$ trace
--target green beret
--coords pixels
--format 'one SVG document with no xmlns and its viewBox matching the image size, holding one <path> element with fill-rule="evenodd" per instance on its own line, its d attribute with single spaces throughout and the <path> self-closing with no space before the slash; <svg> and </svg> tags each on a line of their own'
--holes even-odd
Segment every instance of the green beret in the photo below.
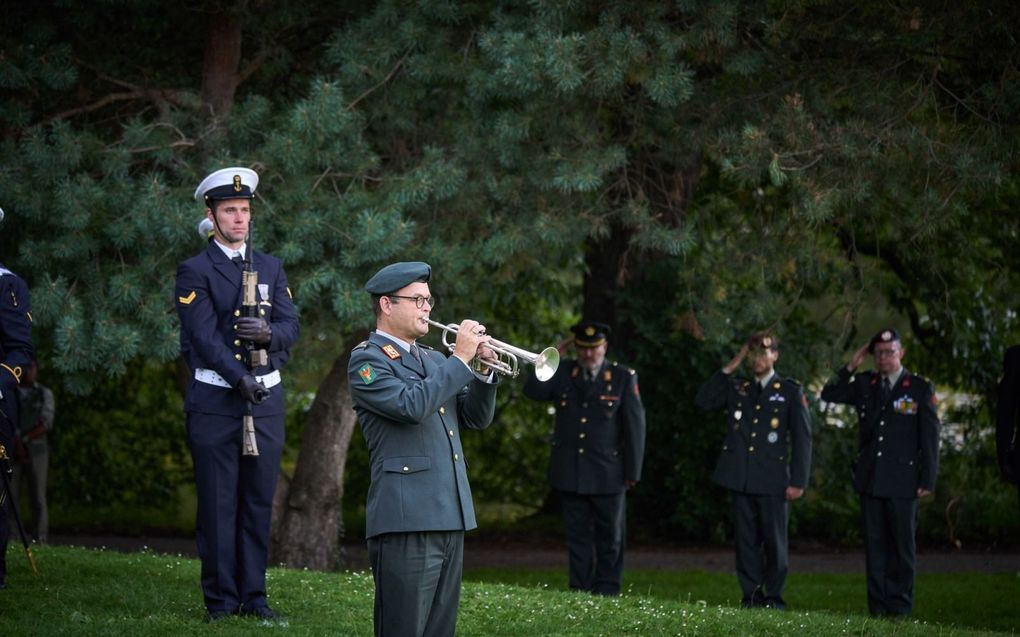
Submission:
<svg viewBox="0 0 1020 637">
<path fill-rule="evenodd" d="M 414 282 L 419 281 L 427 283 L 431 277 L 431 268 L 426 262 L 398 262 L 384 267 L 368 280 L 363 289 L 374 295 L 385 295 L 396 291 Z"/>
</svg>

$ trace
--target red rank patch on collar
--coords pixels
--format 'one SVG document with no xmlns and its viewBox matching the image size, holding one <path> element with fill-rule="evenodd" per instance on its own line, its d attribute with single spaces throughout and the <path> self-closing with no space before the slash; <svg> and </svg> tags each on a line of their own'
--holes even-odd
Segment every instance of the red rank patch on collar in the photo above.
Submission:
<svg viewBox="0 0 1020 637">
<path fill-rule="evenodd" d="M 387 344 L 382 346 L 382 349 L 387 356 L 392 360 L 398 359 L 402 356 L 393 345 Z"/>
</svg>

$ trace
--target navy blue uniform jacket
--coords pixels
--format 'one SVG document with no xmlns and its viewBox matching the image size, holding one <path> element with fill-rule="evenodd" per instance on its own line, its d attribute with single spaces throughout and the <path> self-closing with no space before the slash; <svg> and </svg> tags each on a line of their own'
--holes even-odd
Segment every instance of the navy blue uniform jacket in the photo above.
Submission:
<svg viewBox="0 0 1020 637">
<path fill-rule="evenodd" d="M 859 420 L 859 438 L 858 453 L 854 466 L 854 487 L 860 493 L 882 498 L 914 498 L 918 488 L 934 491 L 938 467 L 939 423 L 936 411 L 935 387 L 926 379 L 904 369 L 886 402 L 881 400 L 881 376 L 873 370 L 854 374 L 843 367 L 838 370 L 835 377 L 822 389 L 821 397 L 825 401 L 852 405 L 856 409 Z"/>
<path fill-rule="evenodd" d="M 807 488 L 811 454 L 811 429 L 809 412 L 801 386 L 796 382 L 773 375 L 766 387 L 759 390 L 754 387 L 755 381 L 728 375 L 718 370 L 697 393 L 695 403 L 703 411 L 713 411 L 725 408 L 727 413 L 727 434 L 712 477 L 715 482 L 730 490 L 751 494 L 784 496 L 786 487 Z"/>
<path fill-rule="evenodd" d="M 16 419 L 17 397 L 17 388 L 24 370 L 32 360 L 34 355 L 31 339 L 30 297 L 27 286 L 23 280 L 0 264 L 0 390 L 3 396 L 1 405 L 4 413 L 9 419 Z M 5 427 L 15 427 L 16 422 L 0 423 Z M 5 434 L 13 435 L 13 428 Z M 8 449 L 8 454 L 12 456 L 12 450 Z"/>
<path fill-rule="evenodd" d="M 355 410 L 369 449 L 371 482 L 368 493 L 366 511 L 366 537 L 395 532 L 446 531 L 470 530 L 477 527 L 460 433 L 461 428 L 484 429 L 490 425 L 494 416 L 496 385 L 480 381 L 463 362 L 419 345 L 424 370 L 413 357 L 387 338 L 373 332 L 367 340 L 352 351 L 349 366 L 349 383 Z"/>
<path fill-rule="evenodd" d="M 625 480 L 639 481 L 641 477 L 646 433 L 645 411 L 640 398 L 637 375 L 634 370 L 614 362 L 605 361 L 593 381 L 587 382 L 578 363 L 569 359 L 562 362 L 553 377 L 543 384 L 530 372 L 524 386 L 524 394 L 533 400 L 552 400 L 555 406 L 556 416 L 548 474 L 550 485 L 556 490 L 587 495 L 620 493 L 625 491 Z"/>
<path fill-rule="evenodd" d="M 241 270 L 211 241 L 204 251 L 178 265 L 175 291 L 177 308 L 181 323 L 181 350 L 193 374 L 185 401 L 185 411 L 229 416 L 242 415 L 245 409 L 244 400 L 235 388 L 241 377 L 248 373 L 244 360 L 245 350 L 234 334 L 234 323 L 241 313 Z M 257 296 L 262 317 L 272 325 L 272 339 L 268 345 L 269 365 L 254 370 L 255 376 L 282 369 L 289 357 L 289 349 L 299 335 L 299 321 L 281 262 L 270 255 L 254 251 L 252 257 L 253 268 L 258 272 L 259 292 Z M 270 398 L 252 409 L 256 418 L 284 413 L 282 384 L 271 389 Z M 195 368 L 212 369 L 231 385 L 231 390 L 194 380 Z"/>
</svg>

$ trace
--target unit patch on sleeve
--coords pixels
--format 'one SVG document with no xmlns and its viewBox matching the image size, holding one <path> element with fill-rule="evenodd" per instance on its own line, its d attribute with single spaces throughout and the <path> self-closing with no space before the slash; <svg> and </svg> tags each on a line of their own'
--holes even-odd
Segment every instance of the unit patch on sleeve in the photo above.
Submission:
<svg viewBox="0 0 1020 637">
<path fill-rule="evenodd" d="M 377 375 L 375 371 L 368 362 L 366 363 L 359 368 L 358 373 L 366 385 L 372 383 L 376 379 Z"/>
</svg>

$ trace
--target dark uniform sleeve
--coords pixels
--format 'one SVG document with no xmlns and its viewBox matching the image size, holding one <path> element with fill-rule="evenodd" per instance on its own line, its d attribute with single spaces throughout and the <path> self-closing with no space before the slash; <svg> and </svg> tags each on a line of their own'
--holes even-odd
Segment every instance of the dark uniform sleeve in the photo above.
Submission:
<svg viewBox="0 0 1020 637">
<path fill-rule="evenodd" d="M 478 430 L 484 429 L 491 424 L 495 413 L 495 396 L 498 383 L 489 383 L 479 379 L 475 376 L 458 394 L 458 413 L 460 427 Z"/>
<path fill-rule="evenodd" d="M 918 433 L 920 449 L 920 464 L 919 487 L 932 492 L 935 488 L 939 460 L 939 433 L 940 425 L 936 410 L 937 399 L 934 384 L 926 383 L 927 390 L 920 402 L 919 411 Z"/>
<path fill-rule="evenodd" d="M 717 370 L 713 375 L 698 391 L 695 398 L 695 404 L 701 410 L 706 412 L 719 410 L 726 407 L 731 376 L 721 370 Z"/>
<path fill-rule="evenodd" d="M 1017 457 L 1017 433 L 1018 411 L 1020 407 L 1020 346 L 1014 346 L 1007 349 L 1003 364 L 1003 373 L 998 386 L 998 396 L 996 438 L 996 446 L 999 465 L 1004 476 L 1015 482 L 1020 482 L 1020 474 L 1016 470 L 1020 461 Z"/>
<path fill-rule="evenodd" d="M 33 359 L 34 353 L 31 339 L 30 296 L 26 283 L 20 278 L 13 274 L 0 275 L 0 344 L 3 354 L 3 361 L 0 365 L 0 386 L 5 395 L 14 391 L 20 381 L 23 371 Z"/>
<path fill-rule="evenodd" d="M 821 395 L 822 400 L 833 403 L 844 404 L 856 404 L 856 390 L 851 380 L 854 374 L 842 365 L 835 373 L 834 377 L 826 384 L 822 390 Z"/>
<path fill-rule="evenodd" d="M 621 396 L 623 403 L 620 408 L 624 453 L 624 479 L 637 482 L 641 479 L 646 437 L 646 421 L 645 410 L 640 397 L 637 373 L 631 370 L 628 383 Z"/>
<path fill-rule="evenodd" d="M 529 368 L 524 381 L 523 392 L 525 396 L 533 400 L 540 401 L 546 401 L 553 400 L 556 396 L 559 386 L 559 379 L 562 378 L 562 372 L 565 368 L 566 361 L 562 361 L 554 376 L 545 382 L 539 381 L 535 373 L 533 368 Z"/>
<path fill-rule="evenodd" d="M 362 348 L 356 348 L 352 353 L 349 365 L 349 383 L 353 400 L 360 406 L 392 421 L 409 425 L 419 424 L 440 408 L 449 399 L 460 392 L 469 383 L 473 383 L 462 410 L 465 420 L 460 423 L 465 427 L 484 428 L 490 424 L 494 410 L 496 385 L 489 385 L 476 379 L 473 372 L 461 361 L 451 357 L 443 361 L 435 372 L 425 378 L 410 384 L 393 373 L 390 361 L 372 344 Z M 483 404 L 485 400 L 489 402 L 488 408 Z M 485 387 L 491 387 L 491 394 Z"/>
<path fill-rule="evenodd" d="M 271 323 L 272 335 L 268 350 L 270 352 L 287 351 L 296 341 L 300 332 L 298 311 L 293 303 L 286 274 L 280 262 L 272 296 L 274 304 Z"/>
<path fill-rule="evenodd" d="M 792 446 L 791 471 L 790 486 L 805 489 L 808 485 L 811 459 L 812 437 L 810 415 L 802 386 L 797 385 L 795 402 L 790 411 L 790 419 L 788 425 Z"/>
<path fill-rule="evenodd" d="M 186 261 L 180 264 L 177 271 L 175 290 L 177 308 L 182 329 L 193 353 L 202 361 L 202 366 L 215 371 L 234 388 L 237 384 L 240 378 L 249 373 L 243 363 L 234 357 L 234 353 L 226 344 L 216 330 L 218 321 L 205 277 L 198 272 Z"/>
</svg>

